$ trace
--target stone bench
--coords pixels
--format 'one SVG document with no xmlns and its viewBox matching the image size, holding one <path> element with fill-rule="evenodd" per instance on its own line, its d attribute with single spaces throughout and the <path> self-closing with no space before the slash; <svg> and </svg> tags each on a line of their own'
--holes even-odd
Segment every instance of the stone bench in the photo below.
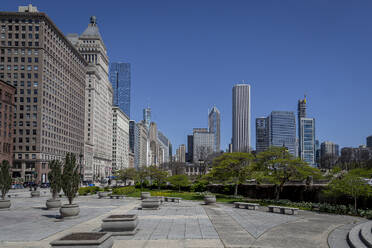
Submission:
<svg viewBox="0 0 372 248">
<path fill-rule="evenodd" d="M 268 206 L 269 213 L 270 212 L 274 212 L 275 209 L 279 209 L 279 210 L 281 214 L 285 214 L 287 212 L 285 212 L 286 210 L 290 211 L 290 214 L 295 215 L 293 214 L 297 214 L 299 209 L 297 208 L 288 207 L 278 206 L 273 206 L 272 205 Z"/>
<path fill-rule="evenodd" d="M 110 197 L 109 195 L 110 199 L 116 198 L 117 199 L 121 199 L 119 198 L 124 199 L 124 195 L 110 195 Z"/>
<path fill-rule="evenodd" d="M 164 197 L 165 202 L 176 202 L 177 200 L 178 204 L 182 198 L 172 197 Z"/>
<path fill-rule="evenodd" d="M 260 205 L 256 203 L 252 203 L 240 202 L 234 202 L 235 209 L 236 208 L 240 208 L 240 206 L 244 206 L 246 209 L 250 209 L 257 210 Z"/>
</svg>

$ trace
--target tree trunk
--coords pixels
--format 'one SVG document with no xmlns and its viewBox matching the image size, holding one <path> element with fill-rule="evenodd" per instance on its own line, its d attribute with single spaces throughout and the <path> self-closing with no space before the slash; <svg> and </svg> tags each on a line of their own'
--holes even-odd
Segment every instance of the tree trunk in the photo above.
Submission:
<svg viewBox="0 0 372 248">
<path fill-rule="evenodd" d="M 236 197 L 238 194 L 238 185 L 240 184 L 236 183 L 235 182 L 234 196 Z"/>
<path fill-rule="evenodd" d="M 357 198 L 355 195 L 354 200 L 354 209 L 356 212 L 357 208 Z"/>
<path fill-rule="evenodd" d="M 276 184 L 275 189 L 276 200 L 279 200 L 280 194 L 279 186 L 277 185 Z"/>
<path fill-rule="evenodd" d="M 180 191 L 181 186 L 180 185 L 178 189 L 180 189 L 177 191 L 181 192 Z"/>
<path fill-rule="evenodd" d="M 69 204 L 71 205 L 73 200 L 73 198 L 72 197 L 68 197 Z"/>
</svg>

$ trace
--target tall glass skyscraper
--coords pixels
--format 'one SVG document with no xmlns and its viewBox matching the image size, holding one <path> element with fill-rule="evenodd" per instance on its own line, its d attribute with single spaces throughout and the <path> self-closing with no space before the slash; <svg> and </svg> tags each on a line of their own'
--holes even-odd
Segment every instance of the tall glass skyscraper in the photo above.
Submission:
<svg viewBox="0 0 372 248">
<path fill-rule="evenodd" d="M 300 152 L 301 150 L 300 156 L 302 160 L 310 164 L 311 165 L 315 165 L 315 119 L 313 118 L 300 118 L 300 123 L 299 125 L 301 126 L 300 131 L 301 131 L 300 135 L 301 139 L 299 140 L 300 142 Z"/>
<path fill-rule="evenodd" d="M 215 144 L 214 152 L 220 152 L 220 111 L 214 106 L 209 113 L 208 118 L 209 132 L 214 134 L 214 146 Z"/>
<path fill-rule="evenodd" d="M 290 154 L 294 156 L 296 155 L 296 122 L 294 113 L 289 111 L 272 111 L 269 118 L 270 126 L 270 146 L 274 146 L 279 147 L 283 146 L 287 148 Z"/>
<path fill-rule="evenodd" d="M 114 106 L 118 106 L 129 118 L 130 116 L 130 110 L 131 88 L 131 67 L 130 63 L 121 63 L 115 62 L 111 63 L 110 70 L 110 81 L 113 87 L 114 92 L 113 103 Z"/>
</svg>

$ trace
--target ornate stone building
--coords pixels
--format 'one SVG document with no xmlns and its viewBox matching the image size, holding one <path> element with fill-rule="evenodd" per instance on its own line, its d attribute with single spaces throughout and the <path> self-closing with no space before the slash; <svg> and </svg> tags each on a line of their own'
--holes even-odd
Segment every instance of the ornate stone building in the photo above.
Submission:
<svg viewBox="0 0 372 248">
<path fill-rule="evenodd" d="M 106 48 L 99 31 L 95 17 L 93 15 L 85 31 L 79 37 L 76 33 L 68 35 L 68 38 L 85 59 L 88 63 L 87 71 L 85 79 L 86 79 L 85 95 L 86 99 L 85 126 L 84 178 L 85 181 L 97 181 L 110 176 L 112 168 L 112 139 L 113 117 L 112 113 L 113 91 L 112 86 L 109 80 L 108 70 L 109 64 Z"/>
<path fill-rule="evenodd" d="M 75 153 L 79 162 L 79 154 L 83 153 L 84 139 L 85 88 L 86 61 L 45 13 L 38 12 L 36 7 L 31 5 L 19 8 L 19 12 L 0 12 L 0 79 L 16 87 L 14 125 L 13 136 L 14 149 L 13 173 L 21 177 L 26 181 L 36 180 L 36 182 L 47 182 L 48 162 L 53 159 L 63 159 L 68 152 Z"/>
<path fill-rule="evenodd" d="M 1 80 L 0 81 L 0 164 L 3 160 L 7 160 L 11 165 L 13 160 L 13 138 L 12 136 L 13 132 L 14 110 L 15 108 L 14 97 L 16 89 L 15 87 Z"/>
<path fill-rule="evenodd" d="M 112 149 L 113 147 L 112 156 L 112 163 L 113 171 L 118 170 L 129 167 L 129 117 L 118 107 L 113 107 L 113 132 Z"/>
</svg>

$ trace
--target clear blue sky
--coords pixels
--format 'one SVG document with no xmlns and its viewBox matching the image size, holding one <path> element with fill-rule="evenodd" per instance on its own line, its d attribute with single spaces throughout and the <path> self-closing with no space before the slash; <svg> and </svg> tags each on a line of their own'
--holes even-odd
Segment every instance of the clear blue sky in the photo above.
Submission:
<svg viewBox="0 0 372 248">
<path fill-rule="evenodd" d="M 138 120 L 142 119 L 142 110 L 148 103 L 153 111 L 153 119 L 161 130 L 169 137 L 175 148 L 182 143 L 186 143 L 186 136 L 195 127 L 207 127 L 207 110 L 215 104 L 221 111 L 221 145 L 224 150 L 231 139 L 231 97 L 232 86 L 243 79 L 252 85 L 252 144 L 255 145 L 254 118 L 267 115 L 273 110 L 296 110 L 297 100 L 306 93 L 308 97 L 308 116 L 316 118 L 317 137 L 320 141 L 331 140 L 343 146 L 355 146 L 365 143 L 365 137 L 372 134 L 372 1 L 311 0 L 271 1 L 228 1 L 204 0 L 170 1 L 78 0 L 53 1 L 49 0 L 2 0 L 0 10 L 16 11 L 18 5 L 31 2 L 48 15 L 64 33 L 80 33 L 84 31 L 91 15 L 95 15 L 111 61 L 131 62 L 132 66 L 132 119 Z"/>
</svg>

